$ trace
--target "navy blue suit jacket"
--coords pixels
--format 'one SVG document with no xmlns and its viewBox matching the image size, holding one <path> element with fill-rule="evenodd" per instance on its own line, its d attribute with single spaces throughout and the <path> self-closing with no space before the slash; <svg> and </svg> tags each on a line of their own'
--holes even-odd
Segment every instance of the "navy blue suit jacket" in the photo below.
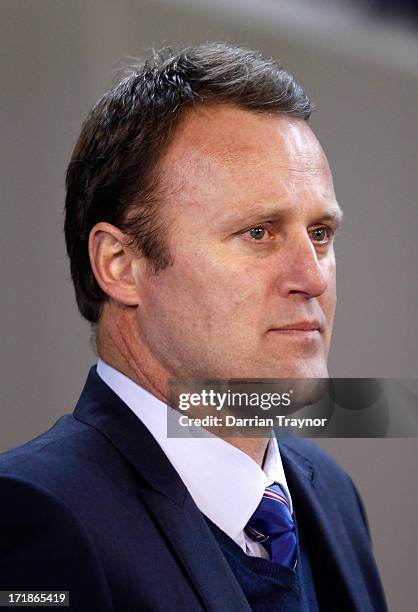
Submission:
<svg viewBox="0 0 418 612">
<path fill-rule="evenodd" d="M 193 611 L 249 612 L 250 608 L 210 529 L 174 468 L 149 432 L 133 413 L 107 386 L 92 368 L 80 399 L 73 414 L 64 416 L 48 431 L 37 438 L 0 456 L 0 590 L 70 590 L 70 608 L 80 612 Z M 322 610 L 339 611 L 384 612 L 386 605 L 372 553 L 369 534 L 363 508 L 351 480 L 326 453 L 307 440 L 280 441 L 281 454 L 298 521 L 306 534 Z"/>
</svg>

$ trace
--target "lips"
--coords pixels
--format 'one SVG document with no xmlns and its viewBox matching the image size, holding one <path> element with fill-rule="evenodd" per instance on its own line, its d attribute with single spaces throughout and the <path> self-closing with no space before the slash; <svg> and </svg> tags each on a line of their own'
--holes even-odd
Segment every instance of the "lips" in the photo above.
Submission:
<svg viewBox="0 0 418 612">
<path fill-rule="evenodd" d="M 272 329 L 272 331 L 295 331 L 304 332 L 317 331 L 319 332 L 321 327 L 319 321 L 315 320 L 310 321 L 308 320 L 292 323 L 275 328 Z"/>
</svg>

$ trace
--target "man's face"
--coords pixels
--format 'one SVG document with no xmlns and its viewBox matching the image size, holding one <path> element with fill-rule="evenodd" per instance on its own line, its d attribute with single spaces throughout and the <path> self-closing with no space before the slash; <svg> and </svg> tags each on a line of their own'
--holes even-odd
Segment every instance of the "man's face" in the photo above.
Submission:
<svg viewBox="0 0 418 612">
<path fill-rule="evenodd" d="M 156 361 L 169 376 L 222 378 L 255 377 L 327 377 L 326 365 L 336 301 L 333 237 L 340 214 L 326 157 L 314 134 L 304 120 L 274 115 L 258 114 L 226 105 L 216 105 L 190 112 L 177 129 L 160 165 L 161 178 L 168 194 L 161 210 L 173 263 L 157 275 L 149 273 L 139 286 L 141 302 L 137 312 L 140 333 Z"/>
</svg>

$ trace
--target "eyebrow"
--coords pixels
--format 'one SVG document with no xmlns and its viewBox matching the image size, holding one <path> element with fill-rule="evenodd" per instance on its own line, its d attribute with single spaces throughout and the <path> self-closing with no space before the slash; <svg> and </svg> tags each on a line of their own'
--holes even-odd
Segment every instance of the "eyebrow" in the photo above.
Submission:
<svg viewBox="0 0 418 612">
<path fill-rule="evenodd" d="M 252 223 L 260 223 L 269 221 L 276 222 L 281 220 L 293 211 L 293 206 L 288 206 L 270 209 L 266 206 L 256 206 L 245 216 L 238 214 L 233 215 L 225 220 L 226 223 L 231 224 L 238 223 L 244 225 L 249 225 Z M 328 206 L 321 212 L 317 216 L 318 220 L 325 221 L 331 221 L 338 227 L 340 226 L 343 218 L 343 211 L 337 202 L 337 205 Z"/>
<path fill-rule="evenodd" d="M 339 205 L 337 203 L 337 206 L 335 207 L 330 208 L 326 209 L 325 213 L 321 215 L 320 214 L 321 219 L 334 221 L 337 226 L 340 226 L 342 222 L 344 214 L 343 211 Z"/>
</svg>

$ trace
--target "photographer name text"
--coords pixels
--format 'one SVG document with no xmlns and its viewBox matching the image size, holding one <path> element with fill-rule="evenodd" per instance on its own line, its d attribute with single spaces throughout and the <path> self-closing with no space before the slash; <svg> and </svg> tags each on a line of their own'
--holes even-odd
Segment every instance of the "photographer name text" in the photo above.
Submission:
<svg viewBox="0 0 418 612">
<path fill-rule="evenodd" d="M 256 416 L 248 418 L 242 418 L 231 415 L 221 416 L 210 415 L 200 418 L 195 418 L 184 415 L 178 417 L 178 422 L 181 427 L 256 427 L 271 428 L 275 426 L 284 427 L 295 427 L 299 429 L 306 427 L 325 427 L 328 420 L 327 418 L 293 418 L 282 415 L 277 415 L 273 418 L 264 418 Z"/>
</svg>

